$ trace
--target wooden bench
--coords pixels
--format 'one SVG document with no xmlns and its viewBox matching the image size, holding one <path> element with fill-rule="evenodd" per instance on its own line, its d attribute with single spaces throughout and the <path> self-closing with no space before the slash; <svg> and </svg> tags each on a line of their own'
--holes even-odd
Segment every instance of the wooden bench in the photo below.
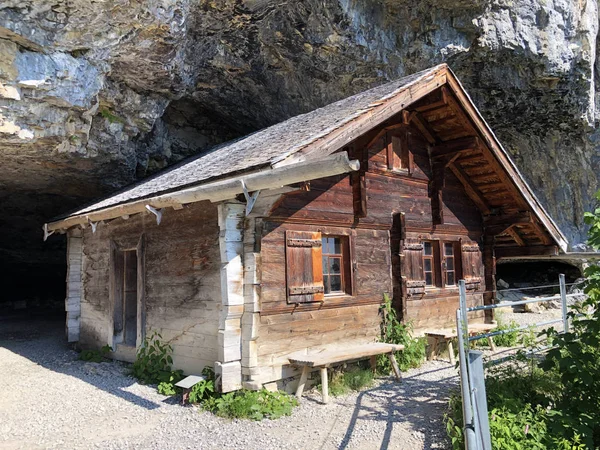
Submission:
<svg viewBox="0 0 600 450">
<path fill-rule="evenodd" d="M 439 344 L 443 342 L 447 345 L 450 364 L 455 364 L 455 358 L 452 340 L 457 338 L 457 331 L 454 329 L 447 328 L 449 329 L 441 329 L 425 331 L 425 335 L 428 341 L 428 347 L 427 360 L 438 359 L 439 353 Z M 487 324 L 478 323 L 474 324 L 469 324 L 469 335 L 471 336 L 488 332 L 496 328 L 497 324 Z M 492 337 L 488 337 L 488 342 L 492 350 L 495 352 L 496 348 Z"/>
<path fill-rule="evenodd" d="M 404 346 L 400 345 L 381 343 L 371 343 L 354 346 L 349 346 L 339 350 L 325 350 L 310 354 L 293 354 L 288 357 L 290 364 L 303 367 L 302 372 L 298 387 L 296 391 L 296 397 L 300 398 L 304 390 L 307 379 L 310 372 L 313 368 L 320 368 L 322 389 L 322 395 L 323 403 L 327 403 L 329 399 L 328 394 L 328 378 L 327 369 L 333 364 L 370 357 L 371 367 L 375 370 L 377 356 L 383 354 L 388 354 L 395 376 L 399 381 L 401 378 L 401 374 L 394 356 L 394 352 L 404 350 Z"/>
</svg>

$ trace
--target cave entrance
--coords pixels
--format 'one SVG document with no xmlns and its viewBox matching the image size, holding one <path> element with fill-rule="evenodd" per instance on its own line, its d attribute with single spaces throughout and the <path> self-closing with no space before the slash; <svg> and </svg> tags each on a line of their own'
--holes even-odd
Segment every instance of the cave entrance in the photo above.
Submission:
<svg viewBox="0 0 600 450">
<path fill-rule="evenodd" d="M 536 286 L 554 286 L 558 284 L 559 274 L 565 274 L 566 284 L 573 283 L 583 276 L 581 269 L 575 265 L 562 261 L 536 261 L 529 260 L 525 261 L 499 261 L 496 268 L 496 277 L 497 289 L 523 289 Z M 544 290 L 535 290 L 538 295 L 545 294 Z M 553 293 L 557 289 L 549 288 L 547 293 Z"/>
</svg>

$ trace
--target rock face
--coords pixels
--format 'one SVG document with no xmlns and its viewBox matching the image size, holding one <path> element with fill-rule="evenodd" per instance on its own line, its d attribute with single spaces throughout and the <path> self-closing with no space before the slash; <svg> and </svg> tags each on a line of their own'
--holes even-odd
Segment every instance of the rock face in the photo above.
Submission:
<svg viewBox="0 0 600 450">
<path fill-rule="evenodd" d="M 381 83 L 445 61 L 454 69 L 540 199 L 575 246 L 585 239 L 581 216 L 594 205 L 593 194 L 598 187 L 600 134 L 596 131 L 598 94 L 596 84 L 600 68 L 597 63 L 598 11 L 594 0 L 447 0 L 293 0 L 281 3 L 264 0 L 109 0 L 98 2 L 75 0 L 6 0 L 0 4 L 0 179 L 1 219 L 0 253 L 2 273 L 30 287 L 32 270 L 62 284 L 58 274 L 64 257 L 58 240 L 42 245 L 40 226 L 48 218 L 104 194 L 207 147 L 307 111 Z"/>
</svg>

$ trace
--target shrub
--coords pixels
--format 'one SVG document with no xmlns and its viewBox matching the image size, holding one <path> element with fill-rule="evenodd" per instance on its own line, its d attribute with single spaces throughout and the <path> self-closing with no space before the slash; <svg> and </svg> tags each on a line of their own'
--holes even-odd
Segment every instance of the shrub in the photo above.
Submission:
<svg viewBox="0 0 600 450">
<path fill-rule="evenodd" d="M 214 380 L 207 379 L 201 381 L 192 387 L 189 396 L 189 403 L 200 403 L 209 398 L 215 394 L 215 389 Z"/>
<path fill-rule="evenodd" d="M 106 357 L 113 349 L 108 345 L 104 345 L 100 350 L 83 350 L 79 355 L 79 359 L 84 361 L 91 362 L 101 363 Z"/>
<path fill-rule="evenodd" d="M 294 407 L 298 405 L 297 399 L 283 392 L 271 392 L 264 389 L 260 391 L 254 391 L 244 390 L 228 393 L 221 396 L 209 397 L 202 404 L 205 409 L 221 417 L 245 419 L 258 420 L 262 420 L 263 418 L 276 419 L 285 415 L 290 415 Z"/>
<path fill-rule="evenodd" d="M 586 282 L 584 290 L 588 297 L 570 313 L 571 327 L 569 332 L 559 333 L 553 328 L 544 331 L 537 336 L 531 331 L 524 335 L 524 345 L 534 347 L 538 345 L 537 338 L 541 337 L 544 344 L 554 346 L 539 363 L 531 357 L 525 365 L 521 362 L 486 377 L 486 387 L 493 448 L 512 449 L 546 448 L 567 450 L 596 449 L 600 447 L 600 374 L 600 266 L 590 266 L 585 270 Z M 446 419 L 446 426 L 454 448 L 458 449 L 462 440 L 462 416 L 451 402 L 451 408 Z M 588 243 L 596 250 L 600 249 L 600 207 L 592 213 L 586 213 L 585 219 L 590 228 Z M 523 360 L 523 354 L 517 358 Z"/>
<path fill-rule="evenodd" d="M 517 345 L 519 341 L 519 331 L 514 330 L 504 334 L 493 337 L 495 344 L 500 347 L 513 347 Z M 498 325 L 492 332 L 501 331 L 513 329 L 520 327 L 513 319 L 509 323 L 505 323 L 502 319 L 502 317 L 499 313 L 496 318 Z"/>
<path fill-rule="evenodd" d="M 158 384 L 163 383 L 160 389 L 164 392 L 175 390 L 174 386 L 168 387 L 169 384 L 173 385 L 184 378 L 181 370 L 171 371 L 172 357 L 172 347 L 167 343 L 161 342 L 162 337 L 159 333 L 155 332 L 145 339 L 143 344 L 137 352 L 136 359 L 132 366 L 132 375 L 144 384 Z"/>
<path fill-rule="evenodd" d="M 405 371 L 411 368 L 419 367 L 425 359 L 426 353 L 426 340 L 423 338 L 414 339 L 412 335 L 412 324 L 402 324 L 398 319 L 396 311 L 392 305 L 390 297 L 384 293 L 384 302 L 380 310 L 382 316 L 381 329 L 381 342 L 404 345 L 405 349 L 401 352 L 396 352 L 395 356 L 401 371 Z M 385 375 L 389 375 L 391 371 L 391 365 L 387 355 L 380 355 L 377 360 L 377 372 Z"/>
</svg>

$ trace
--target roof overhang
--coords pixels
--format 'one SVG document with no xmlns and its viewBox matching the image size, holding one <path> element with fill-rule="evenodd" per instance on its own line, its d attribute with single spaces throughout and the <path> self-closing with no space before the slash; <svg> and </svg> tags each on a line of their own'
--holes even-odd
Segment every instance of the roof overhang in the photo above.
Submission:
<svg viewBox="0 0 600 450">
<path fill-rule="evenodd" d="M 147 211 L 149 206 L 154 209 L 169 208 L 180 209 L 183 205 L 204 200 L 216 202 L 232 199 L 238 195 L 244 193 L 244 188 L 249 192 L 271 189 L 276 189 L 292 184 L 356 171 L 361 167 L 358 160 L 349 160 L 347 152 L 340 152 L 320 159 L 300 162 L 277 168 L 270 168 L 188 188 L 175 192 L 155 196 L 101 209 L 83 214 L 75 214 L 63 219 L 48 223 L 43 227 L 47 233 L 64 230 L 80 225 L 118 218 Z"/>
</svg>

